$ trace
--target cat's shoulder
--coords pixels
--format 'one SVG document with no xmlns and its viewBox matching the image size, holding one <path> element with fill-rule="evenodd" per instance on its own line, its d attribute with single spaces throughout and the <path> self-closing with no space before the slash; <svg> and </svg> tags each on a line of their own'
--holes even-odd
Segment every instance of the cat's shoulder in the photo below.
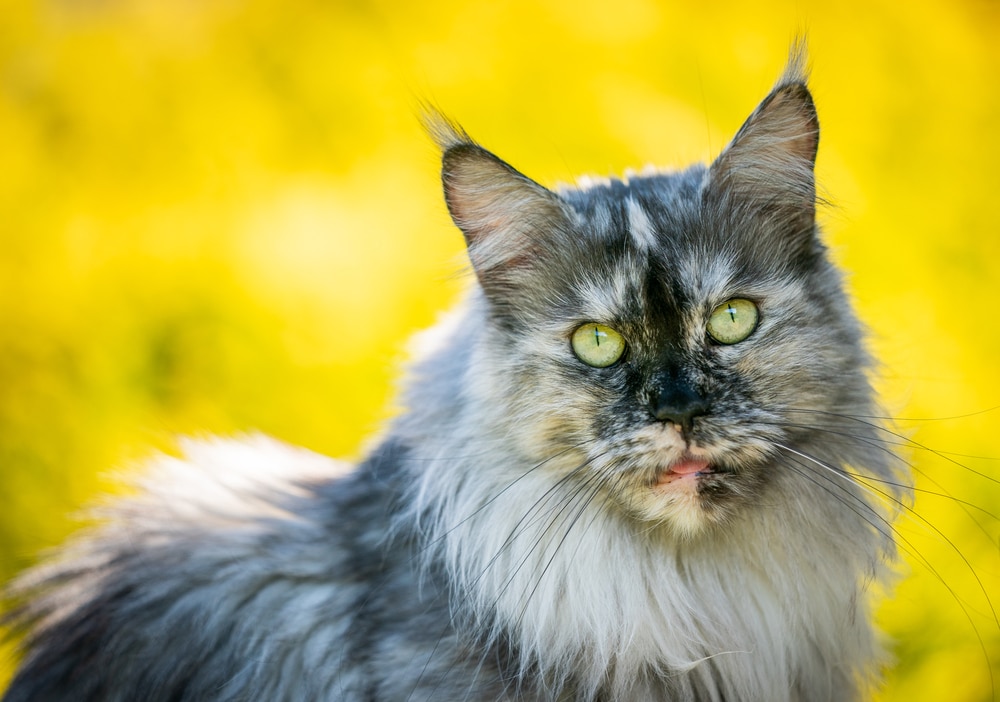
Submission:
<svg viewBox="0 0 1000 702">
<path fill-rule="evenodd" d="M 239 438 L 183 440 L 175 454 L 154 456 L 134 471 L 133 491 L 100 507 L 96 523 L 20 578 L 6 593 L 13 607 L 6 624 L 24 635 L 25 662 L 6 699 L 48 699 L 71 693 L 75 699 L 138 699 L 142 690 L 230 690 L 234 699 L 272 693 L 278 698 L 309 698 L 310 689 L 266 689 L 280 680 L 295 680 L 305 651 L 335 650 L 347 620 L 366 590 L 364 571 L 378 572 L 376 559 L 366 565 L 360 542 L 376 529 L 369 515 L 383 515 L 389 502 L 367 463 L 358 468 L 260 435 Z M 282 649 L 282 641 L 297 641 L 295 648 Z"/>
</svg>

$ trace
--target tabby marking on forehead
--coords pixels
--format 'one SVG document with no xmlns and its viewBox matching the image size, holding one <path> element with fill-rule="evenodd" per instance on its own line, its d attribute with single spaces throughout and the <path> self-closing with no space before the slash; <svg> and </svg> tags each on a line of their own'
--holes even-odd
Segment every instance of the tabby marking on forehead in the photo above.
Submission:
<svg viewBox="0 0 1000 702">
<path fill-rule="evenodd" d="M 678 262 L 676 276 L 697 301 L 708 303 L 722 303 L 725 297 L 744 292 L 733 278 L 736 265 L 733 252 L 723 251 L 707 257 L 691 256 L 684 258 Z"/>
<path fill-rule="evenodd" d="M 602 278 L 591 277 L 579 282 L 577 291 L 580 301 L 580 312 L 586 317 L 596 321 L 613 322 L 628 309 L 630 301 L 635 299 L 638 294 L 636 281 L 642 280 L 643 276 L 642 264 L 631 256 L 627 256 L 610 271 L 606 272 Z"/>
<path fill-rule="evenodd" d="M 626 201 L 628 220 L 629 233 L 634 244 L 641 252 L 648 252 L 654 250 L 658 243 L 654 226 L 643 208 L 633 197 L 629 197 Z"/>
</svg>

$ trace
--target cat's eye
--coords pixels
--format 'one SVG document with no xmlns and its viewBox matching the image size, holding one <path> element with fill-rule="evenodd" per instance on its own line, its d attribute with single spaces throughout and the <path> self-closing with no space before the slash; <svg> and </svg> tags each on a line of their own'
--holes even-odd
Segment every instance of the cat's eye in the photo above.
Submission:
<svg viewBox="0 0 1000 702">
<path fill-rule="evenodd" d="M 707 332 L 712 339 L 721 344 L 733 344 L 743 341 L 751 335 L 757 326 L 759 314 L 756 304 L 749 300 L 736 298 L 728 301 L 718 306 L 712 311 L 707 324 Z"/>
<path fill-rule="evenodd" d="M 608 326 L 596 323 L 587 323 L 577 328 L 571 338 L 572 349 L 577 357 L 589 366 L 600 368 L 611 366 L 621 358 L 625 350 L 625 342 L 623 337 L 615 330 Z"/>
</svg>

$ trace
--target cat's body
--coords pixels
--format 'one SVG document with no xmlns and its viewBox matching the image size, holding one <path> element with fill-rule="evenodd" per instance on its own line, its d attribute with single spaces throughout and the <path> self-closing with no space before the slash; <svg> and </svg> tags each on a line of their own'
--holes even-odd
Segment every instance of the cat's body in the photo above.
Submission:
<svg viewBox="0 0 1000 702">
<path fill-rule="evenodd" d="M 28 630 L 25 662 L 5 699 L 218 700 L 854 700 L 877 676 L 881 653 L 871 619 L 872 588 L 885 581 L 894 552 L 888 510 L 876 505 L 847 471 L 899 483 L 894 457 L 881 440 L 859 329 L 816 232 L 812 167 L 819 129 L 799 64 L 795 62 L 715 163 L 672 174 L 650 174 L 548 192 L 447 126 L 439 126 L 448 209 L 465 235 L 479 282 L 464 305 L 435 331 L 404 392 L 404 409 L 367 460 L 355 469 L 262 438 L 187 444 L 185 458 L 156 462 L 140 495 L 113 508 L 108 525 L 72 544 L 61 559 L 20 580 L 18 622 Z"/>
</svg>

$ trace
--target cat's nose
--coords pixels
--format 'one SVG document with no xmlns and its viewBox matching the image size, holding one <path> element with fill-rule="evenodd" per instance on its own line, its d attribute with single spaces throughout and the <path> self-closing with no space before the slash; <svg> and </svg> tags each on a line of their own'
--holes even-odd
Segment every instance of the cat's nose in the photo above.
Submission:
<svg viewBox="0 0 1000 702">
<path fill-rule="evenodd" d="M 653 394 L 649 404 L 649 410 L 653 417 L 660 421 L 669 422 L 679 426 L 685 434 L 691 431 L 694 418 L 708 413 L 710 406 L 708 399 L 698 392 L 689 382 L 675 379 L 673 381 L 662 386 L 659 391 Z"/>
</svg>

